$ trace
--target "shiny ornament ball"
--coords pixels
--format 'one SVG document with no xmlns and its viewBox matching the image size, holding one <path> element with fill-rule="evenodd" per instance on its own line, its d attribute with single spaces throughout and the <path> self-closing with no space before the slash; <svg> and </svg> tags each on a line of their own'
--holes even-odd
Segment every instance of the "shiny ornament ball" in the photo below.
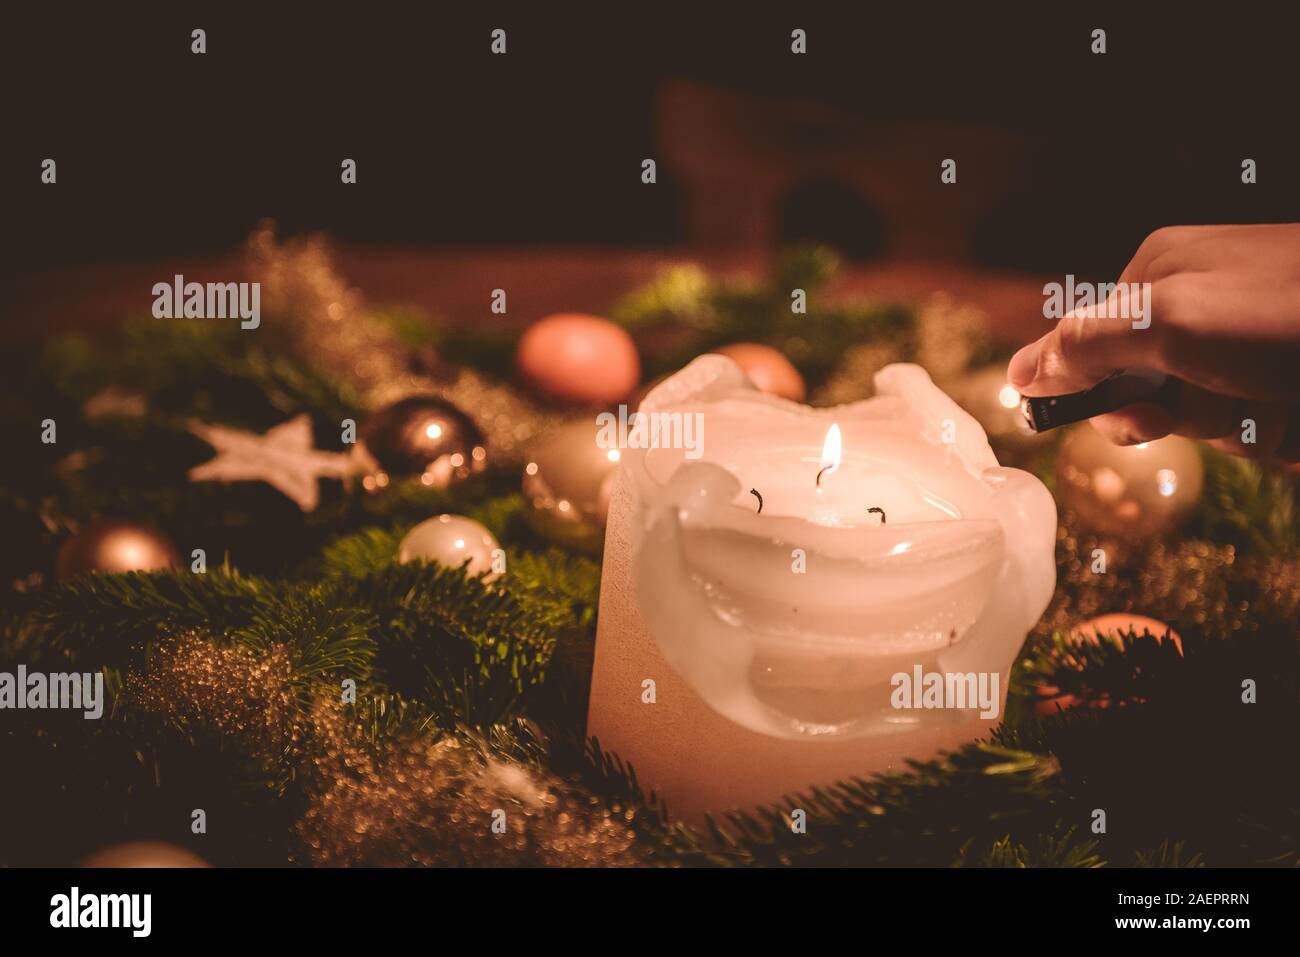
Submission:
<svg viewBox="0 0 1300 957">
<path fill-rule="evenodd" d="M 388 476 L 420 476 L 425 485 L 444 487 L 486 467 L 487 453 L 483 433 L 468 416 L 451 403 L 434 396 L 413 396 L 380 409 L 368 417 L 361 427 L 359 438 L 362 445 L 379 466 L 381 472 L 367 477 L 366 488 L 386 484 Z"/>
<path fill-rule="evenodd" d="M 803 402 L 806 396 L 806 386 L 800 374 L 786 356 L 776 349 L 760 343 L 742 342 L 719 347 L 715 352 L 732 359 L 760 391 L 797 402 Z"/>
<path fill-rule="evenodd" d="M 530 525 L 540 534 L 552 541 L 591 553 L 602 551 L 610 497 L 621 455 L 615 439 L 593 419 L 559 427 L 549 432 L 530 448 L 522 482 L 523 493 L 531 508 L 527 514 Z"/>
<path fill-rule="evenodd" d="M 106 573 L 147 572 L 162 570 L 180 564 L 179 552 L 170 540 L 159 531 L 145 524 L 123 521 L 98 521 L 90 524 L 71 536 L 61 547 L 56 558 L 56 577 L 62 582 L 90 572 Z"/>
<path fill-rule="evenodd" d="M 159 841 L 141 841 L 115 845 L 96 852 L 82 862 L 82 867 L 95 868 L 205 868 L 210 866 L 205 860 L 185 848 Z"/>
<path fill-rule="evenodd" d="M 443 514 L 415 525 L 399 543 L 398 562 L 405 563 L 415 560 L 425 560 L 457 569 L 468 562 L 467 572 L 471 575 L 485 574 L 485 580 L 493 580 L 500 574 L 493 566 L 499 550 L 499 543 L 484 526 L 473 520 L 459 515 Z"/>
<path fill-rule="evenodd" d="M 1197 446 L 1191 440 L 1174 435 L 1133 446 L 1116 446 L 1086 422 L 1071 430 L 1061 445 L 1056 462 L 1057 496 L 1062 505 L 1076 512 L 1083 528 L 1098 533 L 1133 538 L 1173 531 L 1189 517 L 1200 499 L 1204 483 L 1203 465 Z"/>
<path fill-rule="evenodd" d="M 518 345 L 516 359 L 520 375 L 533 388 L 552 399 L 583 405 L 606 405 L 624 399 L 635 389 L 640 377 L 640 363 L 635 342 L 623 328 L 608 320 L 590 315 L 564 313 L 547 317 L 528 327 Z"/>
</svg>

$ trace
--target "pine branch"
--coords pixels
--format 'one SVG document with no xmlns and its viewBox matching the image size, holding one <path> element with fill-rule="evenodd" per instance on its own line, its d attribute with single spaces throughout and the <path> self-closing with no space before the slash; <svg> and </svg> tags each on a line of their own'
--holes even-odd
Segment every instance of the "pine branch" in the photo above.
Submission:
<svg viewBox="0 0 1300 957">
<path fill-rule="evenodd" d="M 150 399 L 170 417 L 182 421 L 188 416 L 210 414 L 216 394 L 221 396 L 224 422 L 262 428 L 289 415 L 305 411 L 333 423 L 358 415 L 363 403 L 350 389 L 282 353 L 269 351 L 228 323 L 160 323 L 151 319 L 135 318 L 123 323 L 115 339 L 99 344 L 77 334 L 54 338 L 46 346 L 41 361 L 42 372 L 61 394 L 83 401 L 106 387 L 118 386 Z"/>
<path fill-rule="evenodd" d="M 1187 629 L 1177 644 L 1166 636 L 1155 636 L 1145 629 L 1140 636 L 1134 630 L 1100 633 L 1092 640 L 1081 640 L 1079 636 L 1055 633 L 1047 644 L 1038 643 L 1018 664 L 1012 679 L 1017 692 L 1049 699 L 1066 693 L 1101 708 L 1148 702 L 1179 708 L 1224 680 L 1225 669 L 1239 678 L 1267 674 L 1281 700 L 1290 700 L 1300 709 L 1300 646 L 1289 627 L 1276 625 L 1230 639 L 1208 639 L 1203 632 Z M 1058 690 L 1042 692 L 1044 686 Z"/>
<path fill-rule="evenodd" d="M 62 654 L 69 663 L 83 667 L 108 666 L 123 668 L 138 659 L 137 646 L 170 633 L 219 627 L 237 629 L 253 622 L 259 603 L 271 587 L 264 579 L 244 576 L 230 566 L 222 565 L 200 575 L 184 570 L 114 575 L 91 574 L 44 590 L 38 594 L 33 620 L 43 633 L 40 654 Z"/>
<path fill-rule="evenodd" d="M 1083 699 L 1100 707 L 1081 707 L 1003 727 L 997 737 L 1004 743 L 1052 755 L 1063 769 L 1059 808 L 1076 825 L 1091 824 L 1097 809 L 1106 812 L 1107 833 L 1099 839 L 1108 862 L 1127 865 L 1152 854 L 1151 835 L 1182 843 L 1182 857 L 1212 864 L 1275 863 L 1297 860 L 1293 826 L 1300 817 L 1296 763 L 1277 753 L 1272 729 L 1294 726 L 1300 719 L 1300 685 L 1294 636 L 1273 634 L 1202 642 L 1184 633 L 1186 659 L 1155 653 L 1146 658 L 1146 674 L 1105 668 L 1108 696 Z M 1119 649 L 1088 647 L 1080 651 L 1085 661 L 1110 662 Z M 1259 686 L 1257 704 L 1245 699 L 1242 683 L 1248 678 Z M 1090 690 L 1082 683 L 1074 689 L 1085 694 Z"/>
<path fill-rule="evenodd" d="M 786 802 L 748 812 L 731 813 L 710 822 L 706 838 L 686 862 L 730 865 L 950 864 L 961 856 L 981 855 L 1012 833 L 1027 841 L 1053 827 L 1056 818 L 1050 801 L 1058 788 L 1058 766 L 1052 758 L 988 744 L 974 744 L 937 760 L 912 764 L 912 770 L 902 774 L 848 780 L 789 798 Z M 797 808 L 806 813 L 806 834 L 795 831 L 792 813 Z"/>
<path fill-rule="evenodd" d="M 594 629 L 600 586 L 600 566 L 592 559 L 553 547 L 541 552 L 512 550 L 507 561 L 508 587 L 519 601 L 545 606 L 558 615 L 567 610 L 572 619 L 572 626 L 591 633 Z"/>
<path fill-rule="evenodd" d="M 647 333 L 642 342 L 646 372 L 650 377 L 679 368 L 697 355 L 740 340 L 763 342 L 783 351 L 815 389 L 843 359 L 845 344 L 882 338 L 905 339 L 911 331 L 914 318 L 910 310 L 896 304 L 867 302 L 828 307 L 816 295 L 839 269 L 839 258 L 825 246 L 803 245 L 784 250 L 768 283 L 713 281 L 697 267 L 688 264 L 669 267 L 647 285 L 628 294 L 611 308 L 611 318 L 634 331 Z M 793 313 L 791 295 L 796 288 L 807 293 L 807 313 Z"/>
<path fill-rule="evenodd" d="M 1172 842 L 1166 838 L 1160 844 L 1148 851 L 1142 851 L 1135 854 L 1134 866 L 1146 868 L 1198 868 L 1204 866 L 1202 856 L 1198 853 L 1188 853 L 1183 841 Z"/>
<path fill-rule="evenodd" d="M 1105 861 L 1099 853 L 1098 841 L 1079 837 L 1077 827 L 1062 827 L 1055 832 L 1038 835 L 1027 842 L 1018 842 L 1008 836 L 998 840 L 976 857 L 969 854 L 969 849 L 965 849 L 957 862 L 962 866 L 1009 868 L 1049 867 L 1094 868 L 1104 866 Z"/>
<path fill-rule="evenodd" d="M 1046 645 L 1038 644 L 1029 656 L 1020 660 L 1012 679 L 1013 687 L 1028 695 L 1046 699 L 1062 695 L 1072 695 L 1101 707 L 1142 702 L 1163 686 L 1183 684 L 1187 670 L 1187 655 L 1200 655 L 1203 638 L 1194 632 L 1181 647 L 1168 638 L 1168 631 L 1157 636 L 1144 629 L 1141 635 L 1130 629 L 1123 632 L 1108 631 L 1085 635 L 1054 633 Z"/>
<path fill-rule="evenodd" d="M 462 570 L 416 562 L 388 567 L 363 579 L 339 580 L 335 585 L 336 601 L 371 610 L 377 620 L 376 677 L 404 696 L 429 699 L 445 728 L 458 719 L 475 728 L 484 728 L 506 716 L 526 690 L 540 684 L 554 647 L 556 630 L 571 622 L 571 612 L 545 603 L 522 604 L 504 588 L 490 587 Z"/>
<path fill-rule="evenodd" d="M 1300 550 L 1300 511 L 1297 507 L 1297 478 L 1290 473 L 1203 447 L 1202 454 L 1206 475 L 1206 484 L 1191 532 L 1194 536 L 1217 542 L 1240 545 L 1260 555 L 1290 555 Z"/>
<path fill-rule="evenodd" d="M 556 628 L 554 649 L 547 666 L 545 683 L 529 699 L 525 712 L 548 728 L 584 726 L 594 657 L 595 631 L 600 584 L 600 566 L 589 558 L 549 547 L 544 553 L 512 550 L 507 565 L 506 585 L 521 604 L 564 624 Z"/>
<path fill-rule="evenodd" d="M 351 578 L 362 578 L 370 574 L 384 570 L 396 564 L 398 548 L 401 539 L 409 529 L 400 526 L 392 528 L 370 527 L 337 538 L 326 546 L 316 564 L 320 572 L 326 579 Z"/>
<path fill-rule="evenodd" d="M 603 750 L 596 738 L 588 739 L 570 729 L 557 731 L 545 740 L 544 766 L 551 772 L 575 783 L 597 798 L 612 813 L 624 820 L 637 834 L 650 862 L 662 864 L 697 864 L 705 861 L 708 851 L 701 835 L 693 829 L 672 819 L 662 801 L 653 792 L 645 793 L 637 780 L 635 769 L 615 754 Z"/>
<path fill-rule="evenodd" d="M 377 646 L 373 634 L 378 624 L 368 610 L 338 605 L 332 590 L 322 585 L 290 586 L 284 593 L 269 593 L 259 598 L 256 610 L 248 624 L 229 632 L 233 642 L 264 652 L 277 645 L 289 648 L 296 678 L 300 682 L 310 682 L 333 672 L 360 682 L 370 677 Z"/>
</svg>

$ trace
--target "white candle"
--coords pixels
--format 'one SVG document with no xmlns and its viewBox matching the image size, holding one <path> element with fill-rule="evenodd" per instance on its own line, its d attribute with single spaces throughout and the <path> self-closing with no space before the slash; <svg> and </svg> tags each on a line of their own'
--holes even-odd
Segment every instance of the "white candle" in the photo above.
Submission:
<svg viewBox="0 0 1300 957">
<path fill-rule="evenodd" d="M 896 766 L 976 736 L 994 723 L 971 708 L 926 710 L 897 708 L 892 682 L 899 673 L 979 673 L 999 676 L 998 711 L 1005 696 L 1007 670 L 1054 588 L 1055 507 L 1045 488 L 1028 473 L 999 467 L 977 422 L 939 391 L 918 366 L 890 366 L 877 375 L 878 398 L 833 409 L 814 409 L 757 392 L 731 360 L 706 355 L 663 383 L 641 405 L 642 413 L 701 414 L 705 431 L 698 461 L 673 448 L 627 449 L 610 511 L 589 725 L 603 746 L 633 763 L 643 784 L 660 792 L 683 817 L 774 800 L 790 791 Z"/>
</svg>

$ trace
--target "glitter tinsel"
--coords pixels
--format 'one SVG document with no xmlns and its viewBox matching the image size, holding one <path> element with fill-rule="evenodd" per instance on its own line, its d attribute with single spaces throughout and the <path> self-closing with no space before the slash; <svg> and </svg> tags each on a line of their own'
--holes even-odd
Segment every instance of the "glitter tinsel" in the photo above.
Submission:
<svg viewBox="0 0 1300 957">
<path fill-rule="evenodd" d="M 915 354 L 910 360 L 922 365 L 936 383 L 943 383 L 965 373 L 970 367 L 980 344 L 985 341 L 989 320 L 982 310 L 968 303 L 958 303 L 950 293 L 941 292 L 935 294 L 923 303 L 917 313 L 915 333 Z"/>
<path fill-rule="evenodd" d="M 836 370 L 812 396 L 812 405 L 829 406 L 864 400 L 874 395 L 873 375 L 883 367 L 893 362 L 916 362 L 925 367 L 936 383 L 942 385 L 967 371 L 980 347 L 986 340 L 987 319 L 978 307 L 956 303 L 951 295 L 941 292 L 933 295 L 917 309 L 910 342 L 893 339 L 876 340 L 848 346 Z"/>
<path fill-rule="evenodd" d="M 1166 621 L 1178 631 L 1211 629 L 1224 635 L 1249 633 L 1278 624 L 1294 623 L 1300 615 L 1300 561 L 1270 557 L 1241 557 L 1233 545 L 1219 545 L 1197 540 L 1165 540 L 1129 541 L 1097 536 L 1081 531 L 1072 513 L 1064 512 L 1058 534 L 1058 586 L 1052 602 L 1033 633 L 1042 639 L 1055 631 L 1066 632 L 1101 613 L 1132 612 Z M 1105 561 L 1105 572 L 1094 571 L 1101 559 Z"/>
<path fill-rule="evenodd" d="M 523 444 L 541 433 L 550 424 L 548 418 L 515 389 L 458 366 L 421 367 L 388 324 L 367 311 L 359 290 L 349 287 L 332 267 L 328 245 L 322 237 L 308 237 L 278 243 L 273 223 L 260 224 L 247 241 L 246 252 L 253 278 L 261 283 L 263 305 L 268 314 L 287 325 L 286 346 L 323 371 L 355 386 L 371 410 L 414 395 L 435 395 L 470 413 L 484 432 L 493 452 L 506 458 L 516 454 Z"/>
<path fill-rule="evenodd" d="M 639 864 L 636 836 L 627 819 L 608 811 L 598 799 L 517 761 L 495 757 L 485 747 L 454 736 L 432 739 L 418 735 L 399 740 L 380 751 L 369 746 L 361 729 L 343 707 L 321 697 L 313 709 L 316 751 L 312 768 L 319 787 L 296 830 L 305 857 L 311 864 L 331 866 L 623 866 Z"/>
<path fill-rule="evenodd" d="M 811 397 L 812 404 L 818 406 L 829 406 L 845 404 L 870 398 L 874 394 L 873 379 L 876 372 L 891 363 L 903 361 L 904 354 L 900 344 L 886 341 L 868 343 L 849 347 L 845 352 L 843 359 L 837 370 Z"/>
<path fill-rule="evenodd" d="M 337 687 L 318 684 L 303 715 L 293 679 L 289 651 L 281 645 L 262 651 L 221 643 L 193 631 L 161 644 L 127 679 L 124 703 L 139 714 L 161 719 L 176 727 L 201 728 L 235 742 L 251 753 L 295 767 L 312 799 L 295 828 L 304 859 L 318 865 L 430 865 L 623 866 L 640 863 L 636 836 L 627 819 L 610 811 L 595 797 L 531 766 L 493 753 L 489 746 L 451 735 L 435 738 L 413 732 L 375 743 L 353 707 L 341 703 Z"/>
<path fill-rule="evenodd" d="M 160 718 L 177 727 L 199 726 L 226 737 L 236 738 L 251 751 L 271 755 L 281 752 L 294 737 L 295 699 L 290 656 L 284 646 L 277 646 L 264 653 L 233 645 L 219 644 L 202 635 L 190 631 L 154 649 L 144 669 L 133 670 L 128 676 L 125 689 L 126 704 L 138 712 Z"/>
</svg>

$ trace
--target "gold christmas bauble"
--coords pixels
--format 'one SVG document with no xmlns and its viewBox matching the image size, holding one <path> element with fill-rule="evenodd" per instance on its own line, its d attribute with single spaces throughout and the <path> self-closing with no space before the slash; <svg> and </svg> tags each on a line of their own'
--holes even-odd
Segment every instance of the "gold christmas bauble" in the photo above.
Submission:
<svg viewBox="0 0 1300 957">
<path fill-rule="evenodd" d="M 1075 512 L 1085 530 L 1131 538 L 1147 536 L 1173 531 L 1188 518 L 1200 499 L 1204 483 L 1203 464 L 1195 442 L 1175 435 L 1133 446 L 1116 446 L 1085 422 L 1071 430 L 1061 445 L 1056 462 L 1057 497 L 1061 504 Z"/>
<path fill-rule="evenodd" d="M 95 868 L 205 868 L 211 866 L 196 854 L 182 847 L 159 841 L 140 841 L 115 845 L 96 852 L 82 862 L 82 867 Z"/>
<path fill-rule="evenodd" d="M 61 582 L 91 572 L 108 574 L 157 571 L 179 564 L 180 556 L 175 546 L 163 533 L 145 524 L 125 521 L 99 521 L 87 525 L 62 544 L 56 559 L 56 576 Z"/>
<path fill-rule="evenodd" d="M 540 534 L 552 541 L 595 554 L 602 550 L 610 497 L 621 453 L 615 442 L 601 440 L 602 430 L 594 420 L 589 419 L 552 429 L 530 449 L 522 483 L 523 493 L 530 506 L 527 515 L 531 526 Z"/>
</svg>

